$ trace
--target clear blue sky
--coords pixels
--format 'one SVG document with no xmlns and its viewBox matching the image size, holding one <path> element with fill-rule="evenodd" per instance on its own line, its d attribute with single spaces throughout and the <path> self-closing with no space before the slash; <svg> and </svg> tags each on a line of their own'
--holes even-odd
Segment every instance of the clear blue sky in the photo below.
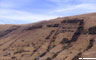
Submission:
<svg viewBox="0 0 96 60">
<path fill-rule="evenodd" d="M 53 19 L 51 18 L 61 17 L 75 15 L 87 13 L 96 12 L 96 0 L 0 0 L 0 24 L 21 24 L 28 23 L 32 23 L 44 20 Z"/>
</svg>

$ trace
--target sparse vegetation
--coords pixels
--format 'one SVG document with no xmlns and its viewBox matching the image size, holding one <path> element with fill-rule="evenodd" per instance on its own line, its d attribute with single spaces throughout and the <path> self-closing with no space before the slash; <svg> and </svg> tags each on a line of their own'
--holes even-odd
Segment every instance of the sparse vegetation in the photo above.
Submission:
<svg viewBox="0 0 96 60">
<path fill-rule="evenodd" d="M 56 20 L 43 22 L 42 24 L 41 21 L 38 25 L 38 23 L 31 24 L 17 25 L 11 25 L 11 26 L 7 28 L 3 26 L 2 28 L 0 25 L 0 60 L 78 60 L 79 57 L 90 56 L 95 57 L 94 53 L 95 51 L 95 42 L 96 26 L 93 26 L 96 24 L 91 24 L 91 23 L 95 23 L 95 20 L 92 19 L 90 23 L 90 24 L 85 24 L 87 23 L 85 22 L 89 23 L 89 19 L 86 20 L 85 19 L 84 21 L 85 17 L 82 21 L 81 17 L 80 19 L 76 17 L 72 17 L 67 19 L 60 18 L 60 20 L 59 22 L 59 18 L 57 22 Z M 90 27 L 88 30 L 89 25 L 90 25 Z M 64 21 L 61 22 L 61 20 L 62 20 Z M 89 18 L 89 14 L 88 17 Z M 92 54 L 91 52 L 92 50 Z M 87 16 L 86 17 L 87 19 Z"/>
</svg>

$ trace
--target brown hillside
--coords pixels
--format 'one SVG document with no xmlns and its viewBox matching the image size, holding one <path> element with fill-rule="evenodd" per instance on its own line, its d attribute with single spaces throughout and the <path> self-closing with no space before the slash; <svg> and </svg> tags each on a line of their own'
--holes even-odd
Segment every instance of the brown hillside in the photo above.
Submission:
<svg viewBox="0 0 96 60">
<path fill-rule="evenodd" d="M 92 13 L 88 14 L 80 15 L 75 16 L 65 17 L 49 20 L 51 21 L 44 21 L 37 23 L 32 24 L 18 25 L 0 25 L 0 60 L 79 60 L 79 57 L 83 58 L 91 58 L 96 57 L 96 13 Z"/>
</svg>

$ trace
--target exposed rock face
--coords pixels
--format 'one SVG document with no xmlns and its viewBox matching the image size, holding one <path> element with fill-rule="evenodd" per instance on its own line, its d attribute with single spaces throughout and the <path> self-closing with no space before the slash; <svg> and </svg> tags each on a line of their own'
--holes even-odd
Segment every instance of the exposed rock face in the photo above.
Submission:
<svg viewBox="0 0 96 60">
<path fill-rule="evenodd" d="M 4 24 L 5 28 L 0 25 L 0 56 L 0 60 L 79 60 L 79 57 L 83 57 L 87 58 L 96 57 L 96 39 L 96 25 L 95 21 L 96 17 L 96 14 L 92 13 L 94 14 L 88 14 L 75 16 L 55 19 L 53 20 L 42 22 L 32 24 L 18 25 L 5 25 Z"/>
</svg>

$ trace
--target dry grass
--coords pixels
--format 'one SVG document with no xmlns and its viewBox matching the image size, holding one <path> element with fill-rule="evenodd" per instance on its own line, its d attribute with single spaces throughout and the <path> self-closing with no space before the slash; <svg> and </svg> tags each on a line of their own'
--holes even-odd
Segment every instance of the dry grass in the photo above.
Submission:
<svg viewBox="0 0 96 60">
<path fill-rule="evenodd" d="M 81 15 L 73 16 L 62 18 L 64 17 L 55 19 L 49 21 L 45 21 L 37 23 L 32 24 L 16 25 L 0 25 L 0 32 L 1 36 L 3 31 L 3 34 L 6 33 L 6 29 L 8 31 L 11 29 L 12 31 L 8 33 L 1 37 L 0 38 L 0 60 L 5 60 L 3 59 L 12 60 L 16 60 L 14 59 L 21 60 L 36 60 L 34 59 L 40 60 L 38 59 L 43 60 L 48 60 L 46 59 L 56 60 L 74 60 L 73 58 L 77 57 L 78 54 L 81 53 L 81 56 L 79 57 L 96 57 L 95 51 L 96 49 L 96 43 L 95 41 L 93 45 L 90 49 L 86 50 L 86 48 L 87 48 L 89 44 L 91 39 L 92 39 L 96 40 L 96 35 L 94 34 L 95 35 L 88 34 L 88 29 L 91 27 L 96 26 L 96 13 L 89 13 L 91 14 L 87 14 Z M 84 29 L 81 31 L 79 36 L 77 38 L 75 35 L 74 37 L 76 37 L 76 41 L 68 43 L 62 43 L 64 44 L 59 43 L 65 38 L 68 38 L 71 42 L 71 38 L 72 40 L 74 33 L 78 30 L 79 24 L 80 23 L 75 24 L 75 23 L 70 24 L 68 23 L 61 24 L 61 21 L 65 20 L 69 21 L 67 20 L 71 20 L 73 19 L 79 19 L 79 20 L 83 19 L 84 21 L 84 26 L 83 24 Z M 53 25 L 55 24 L 59 24 L 59 26 L 55 27 Z M 18 28 L 14 30 L 12 30 L 15 27 L 13 26 L 18 27 Z M 47 25 L 52 25 L 51 27 L 47 27 Z M 55 32 L 50 33 L 53 29 L 54 31 Z M 39 27 L 38 29 L 38 26 L 42 26 L 43 27 Z M 27 30 L 29 29 L 27 28 L 32 28 L 32 29 Z M 34 26 L 37 28 L 33 28 Z M 45 38 L 48 37 L 48 39 Z"/>
</svg>

